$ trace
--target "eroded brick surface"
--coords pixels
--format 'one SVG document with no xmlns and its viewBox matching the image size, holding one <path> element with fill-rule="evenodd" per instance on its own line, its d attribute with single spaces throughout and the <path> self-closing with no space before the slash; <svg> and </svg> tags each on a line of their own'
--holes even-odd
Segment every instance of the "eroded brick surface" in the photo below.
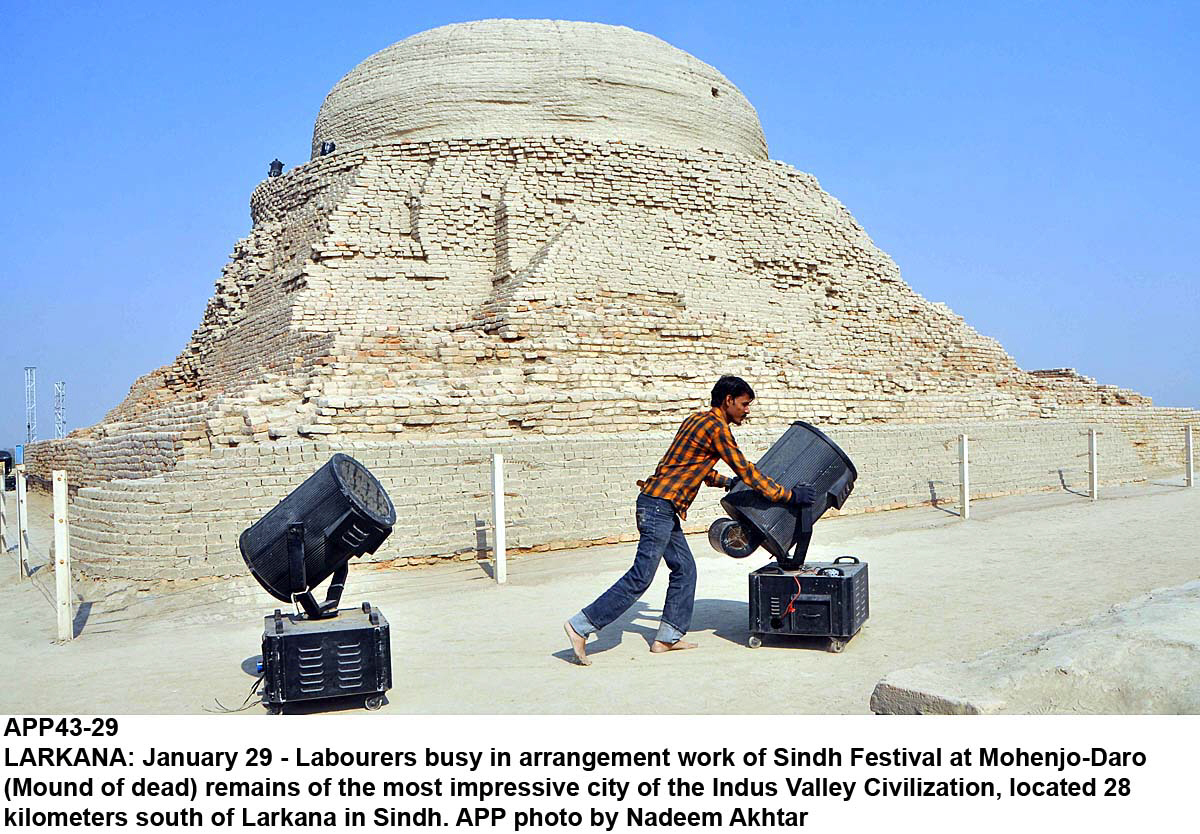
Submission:
<svg viewBox="0 0 1200 834">
<path fill-rule="evenodd" d="M 1103 480 L 1131 480 L 1180 468 L 1183 426 L 1200 418 L 1196 411 L 1156 408 L 1143 396 L 1062 370 L 1029 372 L 950 310 L 915 293 L 846 209 L 807 174 L 756 152 L 754 112 L 724 76 L 696 60 L 671 70 L 668 95 L 708 97 L 701 109 L 663 111 L 663 90 L 614 96 L 611 125 L 595 115 L 603 102 L 580 91 L 623 53 L 622 77 L 661 77 L 678 50 L 629 30 L 598 26 L 554 39 L 544 24 L 530 25 L 531 41 L 547 52 L 521 95 L 578 96 L 582 120 L 508 120 L 492 86 L 511 84 L 512 66 L 494 78 L 478 71 L 490 39 L 521 29 L 511 20 L 498 29 L 443 27 L 376 54 L 340 82 L 323 106 L 313 140 L 337 136 L 338 149 L 258 185 L 251 197 L 252 231 L 235 246 L 199 326 L 175 363 L 138 379 L 126 400 L 97 425 L 26 450 L 33 471 L 67 468 L 74 483 L 88 485 L 76 511 L 77 556 L 96 572 L 135 573 L 141 564 L 191 575 L 237 569 L 235 534 L 336 449 L 356 450 L 381 469 L 405 524 L 385 555 L 410 560 L 460 556 L 475 546 L 475 519 L 486 519 L 486 458 L 494 448 L 510 454 L 525 490 L 515 501 L 515 547 L 629 537 L 633 481 L 649 473 L 679 420 L 699 406 L 718 375 L 735 372 L 753 383 L 759 398 L 743 444 L 760 452 L 794 418 L 819 423 L 852 453 L 863 475 L 851 509 L 897 507 L 956 492 L 953 437 L 966 430 L 975 440 L 977 494 L 1055 488 L 1078 476 L 1089 426 L 1103 430 Z M 383 107 L 419 95 L 401 82 L 412 61 L 426 61 L 439 36 L 447 46 L 440 60 L 466 62 L 453 93 L 477 108 L 474 138 L 448 138 L 429 127 L 446 102 L 431 99 L 426 110 Z M 544 82 L 559 54 L 573 60 L 558 87 Z M 705 130 L 728 136 L 733 124 L 739 137 L 704 149 Z M 579 50 L 594 49 L 593 75 L 579 73 Z M 712 519 L 711 505 L 692 514 L 697 525 Z M 535 135 L 498 135 L 523 124 Z"/>
</svg>

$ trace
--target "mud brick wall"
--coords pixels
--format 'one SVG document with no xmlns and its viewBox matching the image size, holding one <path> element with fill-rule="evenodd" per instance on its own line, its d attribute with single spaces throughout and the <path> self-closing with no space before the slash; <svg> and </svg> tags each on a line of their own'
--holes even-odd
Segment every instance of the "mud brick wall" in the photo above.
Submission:
<svg viewBox="0 0 1200 834">
<path fill-rule="evenodd" d="M 394 534 L 372 559 L 406 565 L 491 556 L 491 453 L 505 455 L 509 549 L 533 551 L 632 540 L 636 535 L 632 519 L 637 479 L 649 475 L 672 435 L 648 431 L 631 437 L 592 435 L 533 439 L 420 441 L 331 445 L 320 441 L 230 449 L 156 477 L 114 482 L 80 491 L 72 508 L 72 551 L 88 575 L 169 579 L 245 573 L 236 545 L 239 534 L 338 450 L 354 455 L 378 475 L 399 509 Z M 1087 430 L 1098 424 L 1063 420 L 1017 420 L 910 426 L 824 427 L 853 459 L 861 475 L 844 513 L 877 511 L 938 501 L 945 508 L 958 504 L 957 437 L 964 431 L 970 436 L 974 498 L 1042 490 L 1087 491 Z M 1102 484 L 1125 482 L 1153 475 L 1140 459 L 1131 439 L 1119 430 L 1105 427 L 1102 442 Z M 702 531 L 719 515 L 720 490 L 703 489 L 684 526 L 690 532 Z M 752 459 L 765 451 L 785 426 L 740 429 L 740 444 Z"/>
</svg>

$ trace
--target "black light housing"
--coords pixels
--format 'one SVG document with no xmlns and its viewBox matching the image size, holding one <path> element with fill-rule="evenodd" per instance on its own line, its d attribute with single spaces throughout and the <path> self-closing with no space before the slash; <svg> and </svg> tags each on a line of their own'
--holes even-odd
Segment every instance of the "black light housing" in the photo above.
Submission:
<svg viewBox="0 0 1200 834">
<path fill-rule="evenodd" d="M 738 558 L 744 558 L 761 546 L 771 553 L 785 570 L 794 570 L 803 565 L 811 539 L 813 524 L 832 506 L 840 509 L 852 491 L 858 473 L 851 460 L 835 443 L 816 427 L 796 420 L 755 465 L 765 475 L 788 489 L 805 484 L 812 485 L 815 494 L 814 503 L 800 508 L 787 504 L 772 502 L 742 482 L 735 486 L 720 503 L 731 518 L 720 518 L 709 527 L 709 542 L 717 551 Z"/>
<path fill-rule="evenodd" d="M 383 487 L 363 464 L 339 452 L 258 521 L 242 533 L 239 539 L 239 550 L 250 571 L 267 592 L 281 601 L 298 601 L 310 618 L 317 619 L 336 616 L 351 558 L 375 552 L 392 531 L 396 518 L 395 507 Z M 315 587 L 332 575 L 325 602 L 317 604 L 311 592 Z"/>
</svg>

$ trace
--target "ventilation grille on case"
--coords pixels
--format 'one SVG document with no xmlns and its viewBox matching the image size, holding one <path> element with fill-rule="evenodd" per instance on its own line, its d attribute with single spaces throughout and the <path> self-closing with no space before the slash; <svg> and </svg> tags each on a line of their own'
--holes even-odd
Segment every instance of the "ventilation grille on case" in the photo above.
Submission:
<svg viewBox="0 0 1200 834">
<path fill-rule="evenodd" d="M 337 662 L 338 684 L 341 689 L 360 689 L 363 681 L 363 653 L 362 646 L 358 643 L 338 643 L 337 648 Z"/>
<path fill-rule="evenodd" d="M 860 574 L 857 578 L 861 578 L 861 581 L 855 583 L 853 590 L 855 602 L 853 618 L 855 624 L 861 624 L 867 617 L 868 596 L 866 576 Z"/>
<path fill-rule="evenodd" d="M 300 690 L 305 693 L 321 692 L 324 684 L 324 661 L 322 647 L 316 646 L 309 648 L 298 647 L 298 674 Z"/>
</svg>

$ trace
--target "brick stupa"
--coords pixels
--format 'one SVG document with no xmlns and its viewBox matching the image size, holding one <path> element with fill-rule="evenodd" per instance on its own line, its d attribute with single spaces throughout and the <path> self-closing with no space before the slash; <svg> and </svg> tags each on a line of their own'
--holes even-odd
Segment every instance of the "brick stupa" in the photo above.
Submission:
<svg viewBox="0 0 1200 834">
<path fill-rule="evenodd" d="M 628 537 L 635 478 L 648 474 L 680 419 L 700 406 L 717 375 L 739 373 L 758 390 L 754 424 L 739 432 L 748 453 L 761 452 L 793 418 L 821 423 L 855 458 L 863 475 L 850 510 L 928 502 L 955 480 L 950 440 L 965 431 L 976 439 L 976 482 L 984 495 L 1056 487 L 1079 477 L 1087 427 L 1106 431 L 1106 480 L 1134 480 L 1172 467 L 1190 411 L 1154 408 L 1147 398 L 1063 371 L 1022 371 L 1007 353 L 944 306 L 918 296 L 852 217 L 811 175 L 770 159 L 754 108 L 722 73 L 657 38 L 625 28 L 590 23 L 503 20 L 451 25 L 413 36 L 368 58 L 334 86 L 317 115 L 311 161 L 258 185 L 250 199 L 253 230 L 236 244 L 197 331 L 174 363 L 142 378 L 100 424 L 28 450 L 35 472 L 64 467 L 83 489 L 74 508 L 75 556 L 95 575 L 176 577 L 241 572 L 236 535 L 337 449 L 360 457 L 382 477 L 401 514 L 400 526 L 377 558 L 414 562 L 449 556 L 471 559 L 486 548 L 487 462 L 493 450 L 510 457 L 510 542 L 527 549 Z M 689 516 L 693 530 L 712 520 L 714 495 Z"/>
</svg>

